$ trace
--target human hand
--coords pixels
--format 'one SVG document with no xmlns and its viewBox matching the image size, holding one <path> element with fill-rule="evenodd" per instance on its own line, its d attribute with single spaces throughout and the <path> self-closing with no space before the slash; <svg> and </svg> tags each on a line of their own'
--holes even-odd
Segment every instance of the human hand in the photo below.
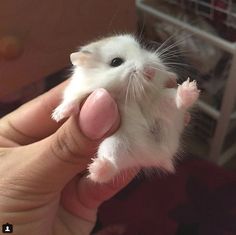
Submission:
<svg viewBox="0 0 236 235">
<path fill-rule="evenodd" d="M 0 120 L 0 224 L 8 222 L 14 224 L 14 233 L 18 235 L 28 234 L 41 235 L 71 235 L 75 234 L 86 235 L 90 233 L 95 223 L 97 211 L 100 204 L 111 197 L 132 180 L 134 173 L 125 174 L 125 178 L 118 176 L 114 182 L 103 184 L 97 184 L 89 180 L 83 173 L 91 159 L 103 137 L 112 134 L 119 126 L 119 114 L 115 102 L 104 89 L 99 89 L 89 96 L 82 107 L 80 114 L 72 117 L 62 124 L 55 123 L 50 117 L 53 110 L 59 102 L 59 97 L 66 84 L 63 84 L 24 105 Z"/>
</svg>

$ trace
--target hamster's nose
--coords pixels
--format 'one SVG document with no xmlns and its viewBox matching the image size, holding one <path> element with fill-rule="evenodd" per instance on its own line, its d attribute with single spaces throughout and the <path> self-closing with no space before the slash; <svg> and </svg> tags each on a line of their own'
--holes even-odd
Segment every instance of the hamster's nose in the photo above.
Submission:
<svg viewBox="0 0 236 235">
<path fill-rule="evenodd" d="M 156 71 L 154 68 L 149 67 L 145 67 L 143 70 L 144 76 L 149 80 L 151 80 L 155 77 Z"/>
</svg>

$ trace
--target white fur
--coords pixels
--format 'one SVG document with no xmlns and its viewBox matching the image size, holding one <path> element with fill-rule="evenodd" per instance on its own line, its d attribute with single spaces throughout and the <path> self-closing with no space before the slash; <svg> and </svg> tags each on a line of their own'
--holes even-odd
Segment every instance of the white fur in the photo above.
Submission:
<svg viewBox="0 0 236 235">
<path fill-rule="evenodd" d="M 191 107 L 198 97 L 198 91 L 195 82 L 186 81 L 176 89 L 168 89 L 164 87 L 164 82 L 174 75 L 168 71 L 154 52 L 150 52 L 142 48 L 132 35 L 120 35 L 101 40 L 90 44 L 82 48 L 82 50 L 89 51 L 93 57 L 94 63 L 88 68 L 79 65 L 75 67 L 72 79 L 64 93 L 63 101 L 55 110 L 52 115 L 53 119 L 58 121 L 68 116 L 77 109 L 84 98 L 93 91 L 98 88 L 104 88 L 110 92 L 115 98 L 120 110 L 121 118 L 121 126 L 113 135 L 107 138 L 100 144 L 97 154 L 89 167 L 90 177 L 93 180 L 99 182 L 105 182 L 110 180 L 122 170 L 130 168 L 149 167 L 155 167 L 172 172 L 174 171 L 173 161 L 173 157 L 178 149 L 180 136 L 184 126 L 184 116 L 187 109 Z M 118 57 L 122 57 L 126 62 L 117 67 L 111 67 L 109 64 L 112 59 Z M 155 69 L 155 76 L 151 80 L 143 74 L 146 68 Z M 78 58 L 74 52 L 73 59 Z M 71 63 L 77 64 L 75 60 Z"/>
</svg>

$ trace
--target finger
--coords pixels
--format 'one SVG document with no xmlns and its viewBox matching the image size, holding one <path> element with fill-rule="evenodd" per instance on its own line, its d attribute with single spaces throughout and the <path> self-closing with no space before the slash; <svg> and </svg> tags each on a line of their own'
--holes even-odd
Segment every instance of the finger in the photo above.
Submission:
<svg viewBox="0 0 236 235">
<path fill-rule="evenodd" d="M 64 208 L 74 215 L 85 219 L 89 221 L 95 221 L 96 219 L 97 208 L 105 201 L 113 196 L 123 188 L 134 178 L 138 171 L 136 170 L 128 170 L 123 172 L 113 180 L 110 182 L 101 184 L 99 183 L 95 183 L 85 176 L 81 178 L 76 178 L 72 181 L 67 186 L 63 192 L 62 197 L 62 201 Z"/>
<path fill-rule="evenodd" d="M 119 123 L 119 118 L 117 105 L 108 92 L 103 89 L 98 89 L 89 96 L 82 108 L 79 117 L 73 116 L 60 127 L 56 133 L 43 140 L 27 146 L 15 148 L 14 153 L 15 155 L 20 156 L 24 155 L 25 160 L 25 164 L 21 164 L 21 171 L 25 172 L 24 177 L 39 185 L 43 185 L 40 189 L 58 190 L 64 187 L 65 184 L 78 173 L 85 170 L 90 158 L 95 154 L 98 144 L 105 135 L 116 126 L 116 129 Z"/>
<path fill-rule="evenodd" d="M 22 145 L 29 144 L 44 138 L 55 132 L 61 124 L 59 124 L 52 120 L 51 117 L 52 110 L 57 106 L 61 99 L 62 93 L 68 81 L 66 81 L 51 90 L 27 103 L 23 105 L 19 108 L 13 112 L 4 117 L 0 121 L 0 135 L 6 139 L 18 144 Z"/>
</svg>

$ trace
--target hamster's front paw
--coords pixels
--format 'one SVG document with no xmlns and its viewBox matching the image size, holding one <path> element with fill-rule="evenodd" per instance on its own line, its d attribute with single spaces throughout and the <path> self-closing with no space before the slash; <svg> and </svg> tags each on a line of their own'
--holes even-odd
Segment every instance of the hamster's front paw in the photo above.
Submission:
<svg viewBox="0 0 236 235">
<path fill-rule="evenodd" d="M 190 81 L 189 77 L 187 80 L 180 85 L 179 86 L 177 90 L 177 92 L 176 103 L 178 108 L 182 108 L 187 109 L 189 108 L 195 103 L 199 96 L 199 92 L 201 92 L 197 89 L 197 85 L 195 80 L 191 82 Z"/>
<path fill-rule="evenodd" d="M 51 117 L 57 122 L 58 122 L 63 119 L 70 116 L 74 108 L 74 105 L 69 103 L 63 103 L 59 105 L 53 112 Z"/>
<path fill-rule="evenodd" d="M 89 173 L 88 178 L 89 178 L 95 182 L 102 183 L 110 181 L 117 173 L 117 169 L 114 165 L 113 163 L 106 159 L 102 158 L 98 158 L 94 159 L 93 163 L 90 164 L 88 168 L 89 169 Z"/>
</svg>

